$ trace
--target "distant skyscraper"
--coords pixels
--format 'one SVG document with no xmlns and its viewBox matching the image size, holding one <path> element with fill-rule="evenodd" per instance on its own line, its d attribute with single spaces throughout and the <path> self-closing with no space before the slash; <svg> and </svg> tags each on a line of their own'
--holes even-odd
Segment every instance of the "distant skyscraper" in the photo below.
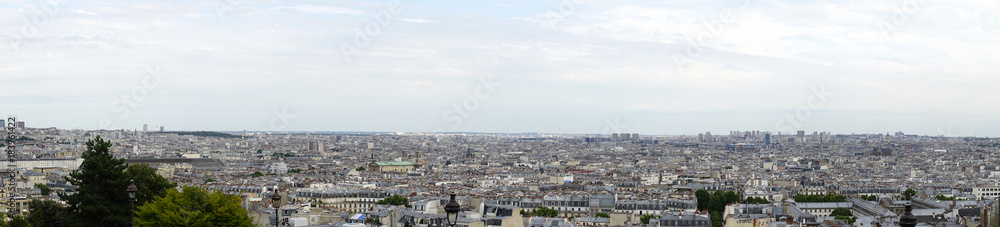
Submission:
<svg viewBox="0 0 1000 227">
<path fill-rule="evenodd" d="M 800 139 L 804 139 L 805 133 L 805 131 L 804 130 L 801 130 L 797 131 L 796 137 Z"/>
<path fill-rule="evenodd" d="M 1 127 L 6 128 L 7 126 L 5 122 L 5 120 L 1 119 L 0 120 L 0 126 L 3 126 Z"/>
<path fill-rule="evenodd" d="M 148 132 L 148 124 L 144 124 L 143 127 L 143 132 Z"/>
<path fill-rule="evenodd" d="M 161 133 L 164 132 L 164 127 L 162 126 L 161 125 L 159 130 Z"/>
<path fill-rule="evenodd" d="M 619 134 L 617 133 L 612 133 L 612 135 L 611 136 L 613 141 L 618 141 L 619 139 Z"/>
<path fill-rule="evenodd" d="M 315 141 L 310 141 L 308 144 L 308 150 L 313 151 L 315 151 L 319 149 L 319 146 L 317 142 Z"/>
<path fill-rule="evenodd" d="M 706 132 L 705 134 L 705 138 L 706 142 L 712 142 L 713 140 L 711 133 L 712 132 Z"/>
<path fill-rule="evenodd" d="M 21 121 L 17 121 L 16 124 L 16 128 L 21 128 L 21 129 L 25 128 L 25 122 Z"/>
<path fill-rule="evenodd" d="M 764 141 L 765 145 L 771 145 L 771 135 L 770 133 L 766 133 L 765 135 L 764 133 Z"/>
<path fill-rule="evenodd" d="M 638 140 L 639 138 L 639 134 L 637 133 L 633 133 L 632 135 L 632 139 L 634 140 Z"/>
</svg>

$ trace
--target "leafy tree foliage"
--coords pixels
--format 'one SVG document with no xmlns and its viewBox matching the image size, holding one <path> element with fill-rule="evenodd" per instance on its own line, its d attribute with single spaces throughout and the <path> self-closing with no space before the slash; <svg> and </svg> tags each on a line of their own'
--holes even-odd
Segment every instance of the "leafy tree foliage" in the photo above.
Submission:
<svg viewBox="0 0 1000 227">
<path fill-rule="evenodd" d="M 861 199 L 869 201 L 876 201 L 878 200 L 878 196 L 877 195 L 865 196 L 867 195 L 863 195 L 862 194 Z"/>
<path fill-rule="evenodd" d="M 542 206 L 530 212 L 526 212 L 525 215 L 534 216 L 553 217 L 557 217 L 558 215 L 558 211 L 544 206 Z"/>
<path fill-rule="evenodd" d="M 818 195 L 800 195 L 802 194 L 792 197 L 797 202 L 842 202 L 846 201 L 846 196 L 842 195 L 830 194 L 822 195 L 824 196 Z"/>
<path fill-rule="evenodd" d="M 98 137 L 86 143 L 87 149 L 82 155 L 83 161 L 78 170 L 65 179 L 70 183 L 78 187 L 76 194 L 59 194 L 60 198 L 66 201 L 69 205 L 65 222 L 73 226 L 104 226 L 109 227 L 128 226 L 131 218 L 130 205 L 127 194 L 122 192 L 128 187 L 128 178 L 125 172 L 124 160 L 114 158 L 110 152 L 111 143 Z"/>
<path fill-rule="evenodd" d="M 854 224 L 857 219 L 857 217 L 849 216 L 835 216 L 835 218 L 833 219 L 840 220 L 845 220 L 849 223 L 847 224 Z"/>
<path fill-rule="evenodd" d="M 906 189 L 902 194 L 904 200 L 911 200 L 913 196 L 914 196 L 917 194 L 915 190 L 911 189 Z"/>
<path fill-rule="evenodd" d="M 723 225 L 722 213 L 719 211 L 711 211 L 710 214 L 710 218 L 712 227 L 722 227 Z"/>
<path fill-rule="evenodd" d="M 839 208 L 836 208 L 832 211 L 831 216 L 853 216 L 853 215 L 850 209 L 841 207 L 837 207 Z"/>
<path fill-rule="evenodd" d="M 65 215 L 66 208 L 56 201 L 50 200 L 43 200 L 33 199 L 27 204 L 30 210 L 27 216 L 27 221 L 34 227 L 52 227 L 67 226 L 60 218 L 57 218 Z"/>
<path fill-rule="evenodd" d="M 697 201 L 697 209 L 699 210 L 703 210 L 708 208 L 708 204 L 711 198 L 711 194 L 706 190 L 702 189 L 696 191 L 695 194 Z"/>
<path fill-rule="evenodd" d="M 253 175 L 251 176 L 255 178 L 258 177 L 264 176 L 265 175 L 258 171 L 255 171 Z"/>
<path fill-rule="evenodd" d="M 176 188 L 176 184 L 161 176 L 156 173 L 156 169 L 151 167 L 147 164 L 136 164 L 128 166 L 125 172 L 128 178 L 133 180 L 138 190 L 136 197 L 136 206 L 140 206 L 159 197 L 165 196 L 168 191 Z"/>
<path fill-rule="evenodd" d="M 770 202 L 766 199 L 758 197 L 749 197 L 742 203 L 747 204 L 769 204 Z"/>
<path fill-rule="evenodd" d="M 135 223 L 138 226 L 252 226 L 252 220 L 248 217 L 247 212 L 241 206 L 241 198 L 237 195 L 227 195 L 220 191 L 209 192 L 201 188 L 189 187 L 184 187 L 182 193 L 172 189 L 163 197 L 158 198 L 137 208 Z"/>
<path fill-rule="evenodd" d="M 650 219 L 657 218 L 659 218 L 656 215 L 648 214 L 640 217 L 640 221 L 644 224 L 649 224 L 650 220 Z"/>
<path fill-rule="evenodd" d="M 606 213 L 600 212 L 599 212 L 595 214 L 595 217 L 597 217 L 610 218 L 610 215 Z"/>
<path fill-rule="evenodd" d="M 409 205 L 408 197 L 400 195 L 393 195 L 378 201 L 377 200 L 376 204 L 385 205 L 391 205 L 395 206 L 400 205 Z"/>
<path fill-rule="evenodd" d="M 18 215 L 14 215 L 9 222 L 5 221 L 5 218 L 1 217 L 0 218 L 0 227 L 15 227 L 32 226 L 30 222 L 22 216 Z"/>
<path fill-rule="evenodd" d="M 950 197 L 938 194 L 935 198 L 938 200 L 945 201 L 951 201 L 956 200 L 956 197 L 952 196 Z"/>
<path fill-rule="evenodd" d="M 363 171 L 366 169 L 363 167 L 359 167 L 354 170 L 358 171 Z"/>
<path fill-rule="evenodd" d="M 51 191 L 51 189 L 44 184 L 40 183 L 37 183 L 33 186 L 40 189 L 41 194 L 46 196 L 50 195 Z"/>
</svg>

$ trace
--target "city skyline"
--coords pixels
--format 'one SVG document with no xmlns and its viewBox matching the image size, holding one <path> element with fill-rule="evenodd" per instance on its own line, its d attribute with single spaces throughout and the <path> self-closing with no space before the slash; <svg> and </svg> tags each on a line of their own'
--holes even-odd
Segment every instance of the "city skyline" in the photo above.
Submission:
<svg viewBox="0 0 1000 227">
<path fill-rule="evenodd" d="M 789 133 L 799 130 L 831 132 L 835 134 L 902 132 L 921 135 L 970 136 L 1000 136 L 999 100 L 991 88 L 1000 84 L 996 64 L 1000 25 L 991 13 L 1000 8 L 997 2 L 956 1 L 945 4 L 912 0 L 868 2 L 719 1 L 715 2 L 661 1 L 453 1 L 433 2 L 389 1 L 297 2 L 214 1 L 165 3 L 152 1 L 116 2 L 17 1 L 0 5 L 0 60 L 8 64 L 0 65 L 0 116 L 17 115 L 31 127 L 55 127 L 69 129 L 141 129 L 143 125 L 183 131 L 243 131 L 518 132 L 581 134 L 638 133 L 642 135 L 693 135 L 707 131 L 756 130 Z"/>
</svg>

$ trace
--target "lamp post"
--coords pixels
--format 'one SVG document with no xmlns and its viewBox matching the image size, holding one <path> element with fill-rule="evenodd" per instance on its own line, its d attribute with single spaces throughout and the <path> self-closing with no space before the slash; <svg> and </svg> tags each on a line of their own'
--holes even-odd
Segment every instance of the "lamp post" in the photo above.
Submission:
<svg viewBox="0 0 1000 227">
<path fill-rule="evenodd" d="M 136 186 L 134 184 L 134 180 L 130 180 L 130 184 L 127 188 L 127 194 L 128 194 L 131 207 L 130 206 L 130 211 L 132 218 L 130 221 L 131 225 L 134 226 L 134 204 L 136 201 L 136 194 L 138 190 Z"/>
<path fill-rule="evenodd" d="M 277 186 L 276 186 L 272 196 L 271 199 L 275 208 L 276 213 L 275 214 L 275 226 L 277 227 L 280 219 L 280 210 L 279 212 L 280 207 L 281 195 L 279 194 Z"/>
<path fill-rule="evenodd" d="M 455 227 L 457 223 L 458 213 L 460 210 L 460 204 L 455 200 L 456 194 L 452 193 L 450 196 L 450 201 L 446 204 L 444 208 L 447 214 L 447 219 L 449 226 L 454 227 Z"/>
</svg>

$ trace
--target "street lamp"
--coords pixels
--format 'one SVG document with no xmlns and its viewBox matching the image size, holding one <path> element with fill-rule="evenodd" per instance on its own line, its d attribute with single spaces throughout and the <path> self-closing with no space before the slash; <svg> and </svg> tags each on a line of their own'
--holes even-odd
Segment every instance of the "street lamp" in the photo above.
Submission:
<svg viewBox="0 0 1000 227">
<path fill-rule="evenodd" d="M 271 199 L 275 208 L 276 213 L 275 214 L 275 226 L 277 227 L 279 222 L 280 213 L 279 209 L 280 207 L 281 195 L 279 194 L 277 186 L 276 186 L 272 196 Z"/>
<path fill-rule="evenodd" d="M 458 213 L 460 210 L 460 205 L 455 199 L 456 196 L 453 192 L 450 196 L 450 201 L 446 204 L 444 208 L 447 214 L 448 224 L 452 227 L 456 226 L 457 223 Z"/>
<path fill-rule="evenodd" d="M 127 192 L 131 206 L 131 207 L 130 211 L 132 215 L 132 219 L 130 222 L 134 227 L 134 204 L 136 201 L 136 194 L 138 190 L 136 186 L 134 184 L 134 180 L 130 180 L 130 184 L 127 188 Z"/>
</svg>

